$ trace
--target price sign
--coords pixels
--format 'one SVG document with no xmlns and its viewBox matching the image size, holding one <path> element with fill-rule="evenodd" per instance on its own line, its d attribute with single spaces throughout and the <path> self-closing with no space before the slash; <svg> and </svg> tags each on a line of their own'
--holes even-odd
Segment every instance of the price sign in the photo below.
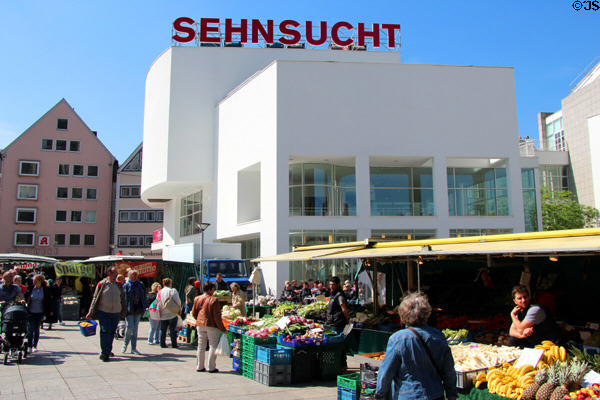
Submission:
<svg viewBox="0 0 600 400">
<path fill-rule="evenodd" d="M 515 368 L 518 368 L 524 365 L 531 365 L 535 368 L 540 360 L 544 353 L 544 349 L 539 349 L 525 348 L 521 354 L 515 365 Z"/>
<path fill-rule="evenodd" d="M 583 379 L 581 383 L 581 387 L 586 387 L 591 386 L 594 384 L 600 384 L 600 374 L 592 370 L 586 374 Z"/>
</svg>

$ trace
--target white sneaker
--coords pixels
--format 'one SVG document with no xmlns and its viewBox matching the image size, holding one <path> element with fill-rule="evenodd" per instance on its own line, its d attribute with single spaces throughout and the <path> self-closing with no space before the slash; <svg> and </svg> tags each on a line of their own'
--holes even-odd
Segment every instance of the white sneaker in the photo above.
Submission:
<svg viewBox="0 0 600 400">
<path fill-rule="evenodd" d="M 32 349 L 31 347 L 31 353 L 33 353 L 37 352 L 37 348 L 33 347 Z"/>
<path fill-rule="evenodd" d="M 123 346 L 121 350 L 122 353 L 126 353 L 127 347 L 128 346 Z"/>
<path fill-rule="evenodd" d="M 62 321 L 58 323 L 62 326 L 65 326 L 66 325 L 64 321 Z"/>
</svg>

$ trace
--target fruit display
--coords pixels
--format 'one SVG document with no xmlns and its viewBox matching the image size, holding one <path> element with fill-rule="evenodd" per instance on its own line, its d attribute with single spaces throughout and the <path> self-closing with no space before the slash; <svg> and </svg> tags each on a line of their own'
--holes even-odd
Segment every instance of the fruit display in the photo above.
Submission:
<svg viewBox="0 0 600 400">
<path fill-rule="evenodd" d="M 569 362 L 556 362 L 545 369 L 540 370 L 536 375 L 533 382 L 528 385 L 522 393 L 521 400 L 561 400 L 570 393 L 580 387 L 580 383 L 585 375 L 589 370 L 589 366 L 583 361 L 578 361 L 574 360 Z"/>
<path fill-rule="evenodd" d="M 218 297 L 227 297 L 231 296 L 231 292 L 228 290 L 215 290 L 215 293 L 214 291 L 213 296 Z"/>
<path fill-rule="evenodd" d="M 221 311 L 222 317 L 226 319 L 231 321 L 235 321 L 236 319 L 242 315 L 241 311 L 238 309 L 227 305 L 223 306 L 223 307 Z"/>
<path fill-rule="evenodd" d="M 327 309 L 327 303 L 322 301 L 315 301 L 313 303 L 301 306 L 297 310 L 297 314 L 304 317 L 315 319 L 323 319 L 323 315 Z"/>
<path fill-rule="evenodd" d="M 455 370 L 459 372 L 463 372 L 495 367 L 516 360 L 521 354 L 522 350 L 516 347 L 487 345 L 481 344 L 461 344 L 451 345 L 450 346 L 455 363 Z"/>
<path fill-rule="evenodd" d="M 278 303 L 278 299 L 274 297 L 269 295 L 268 295 L 263 296 L 261 295 L 256 298 L 257 302 L 257 305 L 262 306 L 276 306 Z M 254 302 L 255 301 L 251 300 L 246 302 L 246 306 L 250 306 L 254 305 Z"/>
<path fill-rule="evenodd" d="M 532 365 L 524 365 L 519 368 L 515 368 L 512 364 L 504 363 L 500 368 L 491 368 L 487 373 L 483 372 L 477 375 L 474 381 L 476 389 L 484 382 L 487 382 L 489 392 L 513 399 L 519 399 L 526 387 L 533 383 L 536 372 Z"/>
<path fill-rule="evenodd" d="M 447 339 L 449 340 L 466 339 L 469 333 L 469 331 L 465 329 L 456 330 L 448 329 L 443 329 L 442 332 Z"/>
<path fill-rule="evenodd" d="M 540 344 L 535 346 L 535 349 L 541 349 L 545 351 L 537 366 L 539 369 L 543 369 L 552 364 L 558 361 L 562 362 L 570 359 L 565 348 L 561 346 L 558 346 L 551 341 L 545 340 Z"/>
<path fill-rule="evenodd" d="M 597 372 L 600 372 L 600 354 L 590 354 L 585 350 L 581 350 L 574 346 L 569 347 L 569 352 L 578 360 L 582 360 L 586 362 L 590 365 L 591 369 Z"/>
<path fill-rule="evenodd" d="M 572 392 L 562 398 L 562 400 L 595 400 L 600 399 L 600 384 L 594 384 L 592 385 L 574 392 Z"/>
</svg>

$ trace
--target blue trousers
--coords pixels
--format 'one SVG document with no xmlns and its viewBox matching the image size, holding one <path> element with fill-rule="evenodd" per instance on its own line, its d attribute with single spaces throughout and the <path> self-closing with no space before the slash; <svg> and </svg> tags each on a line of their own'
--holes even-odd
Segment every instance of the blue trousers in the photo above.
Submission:
<svg viewBox="0 0 600 400">
<path fill-rule="evenodd" d="M 166 341 L 167 329 L 168 327 L 171 340 L 171 346 L 177 346 L 177 333 L 176 329 L 177 321 L 177 316 L 169 320 L 160 320 L 160 342 L 161 346 L 166 346 Z"/>
<path fill-rule="evenodd" d="M 160 320 L 154 320 L 150 318 L 149 320 L 150 324 L 150 327 L 148 335 L 148 343 L 152 343 L 157 344 L 160 342 Z"/>
<path fill-rule="evenodd" d="M 127 315 L 126 320 L 126 329 L 125 331 L 123 347 L 126 348 L 129 343 L 131 343 L 131 349 L 132 351 L 137 349 L 137 344 L 138 328 L 141 317 L 141 314 L 130 314 L 132 315 Z"/>
<path fill-rule="evenodd" d="M 37 346 L 39 339 L 40 329 L 44 315 L 43 313 L 30 313 L 28 321 L 27 334 L 28 346 L 37 348 Z"/>
<path fill-rule="evenodd" d="M 112 351 L 112 347 L 115 334 L 120 318 L 120 313 L 108 313 L 98 310 L 97 311 L 97 315 L 100 326 L 100 339 L 101 353 L 105 355 L 110 355 Z"/>
</svg>

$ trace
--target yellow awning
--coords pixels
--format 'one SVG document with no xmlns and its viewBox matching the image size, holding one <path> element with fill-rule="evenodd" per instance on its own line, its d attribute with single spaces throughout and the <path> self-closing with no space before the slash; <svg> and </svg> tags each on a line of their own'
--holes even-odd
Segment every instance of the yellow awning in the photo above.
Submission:
<svg viewBox="0 0 600 400">
<path fill-rule="evenodd" d="M 365 248 L 365 244 L 360 244 L 360 245 L 337 247 L 322 248 L 311 250 L 302 250 L 280 254 L 268 257 L 262 257 L 250 260 L 253 262 L 276 261 L 309 261 L 317 257 L 342 253 Z"/>
<path fill-rule="evenodd" d="M 343 253 L 338 253 L 314 257 L 313 260 L 349 259 L 364 258 L 380 258 L 393 257 L 412 256 L 421 254 L 422 250 L 422 246 L 400 246 L 398 247 L 368 248 L 364 248 Z"/>
</svg>

